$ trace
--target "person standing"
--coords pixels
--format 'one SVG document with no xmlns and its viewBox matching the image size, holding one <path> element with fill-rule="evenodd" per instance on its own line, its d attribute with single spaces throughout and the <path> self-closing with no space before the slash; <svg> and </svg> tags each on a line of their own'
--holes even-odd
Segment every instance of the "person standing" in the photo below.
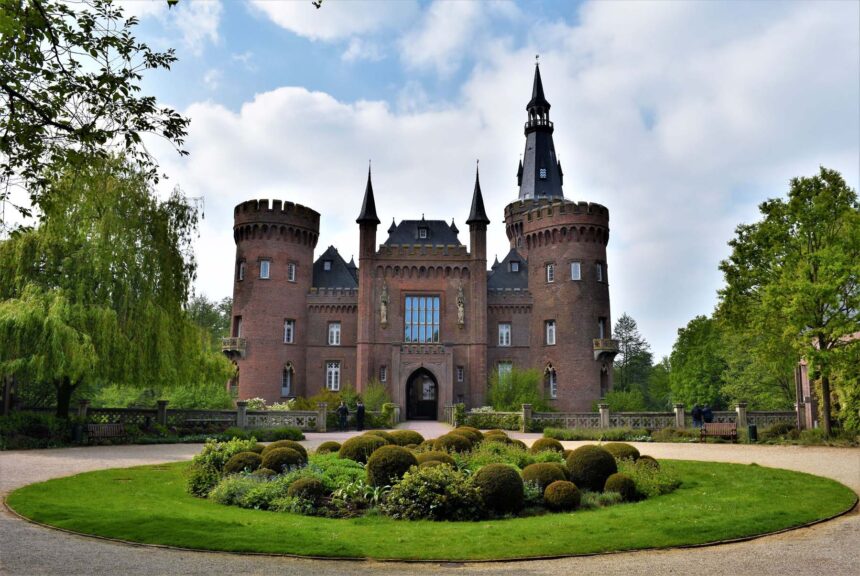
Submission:
<svg viewBox="0 0 860 576">
<path fill-rule="evenodd" d="M 702 418 L 705 423 L 712 423 L 714 419 L 713 411 L 707 403 L 702 410 Z"/>
<path fill-rule="evenodd" d="M 339 427 L 340 431 L 346 431 L 348 426 L 348 409 L 344 401 L 341 401 L 339 406 L 336 411 L 338 418 Z"/>
<path fill-rule="evenodd" d="M 358 431 L 362 431 L 364 427 L 365 411 L 365 406 L 360 398 L 357 403 L 356 410 L 356 426 Z"/>
<path fill-rule="evenodd" d="M 701 405 L 695 404 L 691 412 L 693 423 L 694 428 L 701 428 L 702 424 L 703 415 Z"/>
</svg>

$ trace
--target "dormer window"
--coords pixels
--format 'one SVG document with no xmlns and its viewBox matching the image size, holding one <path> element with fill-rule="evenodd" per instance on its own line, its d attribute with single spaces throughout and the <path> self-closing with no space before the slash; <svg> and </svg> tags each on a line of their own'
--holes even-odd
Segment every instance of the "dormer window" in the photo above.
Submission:
<svg viewBox="0 0 860 576">
<path fill-rule="evenodd" d="M 330 260 L 325 260 L 323 263 L 323 267 L 324 271 L 331 271 L 332 261 Z"/>
<path fill-rule="evenodd" d="M 520 268 L 519 263 L 518 261 L 512 261 L 508 264 L 510 265 L 510 272 L 519 272 Z"/>
<path fill-rule="evenodd" d="M 540 168 L 539 173 L 539 178 L 542 180 L 546 180 L 547 176 L 547 172 L 546 168 Z"/>
<path fill-rule="evenodd" d="M 428 235 L 428 231 L 427 228 L 419 228 L 418 232 L 419 236 L 419 239 L 427 239 Z"/>
</svg>

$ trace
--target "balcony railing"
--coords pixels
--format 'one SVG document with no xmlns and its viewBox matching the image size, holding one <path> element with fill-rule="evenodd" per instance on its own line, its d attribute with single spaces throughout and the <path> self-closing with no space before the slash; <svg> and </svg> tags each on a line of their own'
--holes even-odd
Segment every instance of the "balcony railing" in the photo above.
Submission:
<svg viewBox="0 0 860 576">
<path fill-rule="evenodd" d="M 545 119 L 535 118 L 527 121 L 524 126 L 524 129 L 527 133 L 530 128 L 541 127 L 548 127 L 551 131 L 554 127 L 553 122 Z"/>
<path fill-rule="evenodd" d="M 246 348 L 246 339 L 239 337 L 230 337 L 228 338 L 222 338 L 221 348 L 224 353 L 237 353 L 244 356 Z"/>
<path fill-rule="evenodd" d="M 618 340 L 602 338 L 594 339 L 593 340 L 594 357 L 596 361 L 602 354 L 614 356 L 618 352 L 619 346 Z"/>
</svg>

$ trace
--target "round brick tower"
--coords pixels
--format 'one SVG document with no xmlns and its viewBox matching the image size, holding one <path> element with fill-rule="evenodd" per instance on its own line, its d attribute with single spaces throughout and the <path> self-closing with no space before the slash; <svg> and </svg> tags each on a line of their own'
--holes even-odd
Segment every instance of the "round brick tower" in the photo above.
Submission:
<svg viewBox="0 0 860 576">
<path fill-rule="evenodd" d="M 271 403 L 304 393 L 307 321 L 306 297 L 311 287 L 313 268 L 313 252 L 319 236 L 319 213 L 304 206 L 278 200 L 264 200 L 246 201 L 236 206 L 234 212 L 234 239 L 236 243 L 233 302 L 232 339 L 225 341 L 224 349 L 238 366 L 237 395 L 239 399 L 260 397 Z"/>
</svg>

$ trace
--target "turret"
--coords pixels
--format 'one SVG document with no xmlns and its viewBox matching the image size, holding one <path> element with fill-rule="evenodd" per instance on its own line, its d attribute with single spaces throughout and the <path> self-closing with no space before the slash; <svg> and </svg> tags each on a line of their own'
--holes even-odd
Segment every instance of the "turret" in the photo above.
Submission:
<svg viewBox="0 0 860 576">
<path fill-rule="evenodd" d="M 371 170 L 369 165 L 365 191 L 360 213 L 356 220 L 359 227 L 359 286 L 358 295 L 359 309 L 365 312 L 358 315 L 357 328 L 356 352 L 357 378 L 356 387 L 361 392 L 365 384 L 373 378 L 372 352 L 372 341 L 376 306 L 375 301 L 372 266 L 376 248 L 376 231 L 380 221 L 377 215 L 372 182 Z"/>
<path fill-rule="evenodd" d="M 469 300 L 466 305 L 471 308 L 470 325 L 466 327 L 470 332 L 469 361 L 471 368 L 472 380 L 469 384 L 470 401 L 473 406 L 483 405 L 487 378 L 487 259 L 486 255 L 487 245 L 487 226 L 490 222 L 485 209 L 480 183 L 478 167 L 476 165 L 476 175 L 470 212 L 466 222 L 470 231 L 470 258 L 472 262 L 472 278 L 469 284 L 470 289 Z"/>
</svg>

